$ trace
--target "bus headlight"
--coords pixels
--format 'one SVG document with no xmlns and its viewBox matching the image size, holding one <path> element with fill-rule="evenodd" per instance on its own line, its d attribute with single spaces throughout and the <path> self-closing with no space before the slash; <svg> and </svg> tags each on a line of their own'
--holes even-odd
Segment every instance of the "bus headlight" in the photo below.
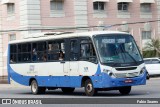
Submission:
<svg viewBox="0 0 160 107">
<path fill-rule="evenodd" d="M 140 76 L 141 75 L 145 72 L 146 72 L 146 68 L 144 67 L 143 67 L 140 72 Z"/>
<path fill-rule="evenodd" d="M 115 76 L 113 72 L 109 70 L 104 69 L 103 72 L 109 75 L 110 77 L 115 78 Z"/>
</svg>

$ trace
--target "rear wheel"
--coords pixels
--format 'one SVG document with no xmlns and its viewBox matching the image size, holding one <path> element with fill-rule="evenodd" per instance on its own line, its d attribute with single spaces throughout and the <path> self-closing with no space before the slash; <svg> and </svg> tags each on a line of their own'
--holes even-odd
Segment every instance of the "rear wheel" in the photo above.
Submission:
<svg viewBox="0 0 160 107">
<path fill-rule="evenodd" d="M 61 90 L 65 93 L 73 93 L 75 89 L 76 88 L 61 88 Z"/>
<path fill-rule="evenodd" d="M 88 78 L 85 82 L 85 94 L 88 96 L 93 96 L 97 94 L 97 89 L 95 89 L 93 85 L 91 80 L 89 79 Z"/>
<path fill-rule="evenodd" d="M 131 90 L 131 86 L 127 86 L 125 87 L 121 87 L 119 90 L 119 92 L 123 95 L 128 95 L 129 94 Z"/>
<path fill-rule="evenodd" d="M 45 87 L 39 87 L 37 81 L 35 80 L 34 79 L 31 83 L 31 92 L 34 94 L 44 94 L 46 89 Z"/>
</svg>

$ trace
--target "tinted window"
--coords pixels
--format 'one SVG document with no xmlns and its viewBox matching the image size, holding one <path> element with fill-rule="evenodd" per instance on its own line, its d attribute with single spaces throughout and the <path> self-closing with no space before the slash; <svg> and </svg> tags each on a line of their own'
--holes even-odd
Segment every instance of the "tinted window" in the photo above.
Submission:
<svg viewBox="0 0 160 107">
<path fill-rule="evenodd" d="M 47 45 L 46 42 L 39 42 L 37 43 L 33 43 L 32 46 L 32 61 L 36 62 L 43 61 L 47 61 L 47 55 L 46 51 L 47 47 L 46 49 Z"/>
<path fill-rule="evenodd" d="M 144 60 L 144 63 L 147 64 L 151 64 L 152 63 L 151 60 L 147 59 L 149 60 Z"/>
<path fill-rule="evenodd" d="M 78 60 L 79 49 L 78 51 L 79 48 L 78 41 L 79 40 L 71 40 L 70 45 L 70 59 L 71 61 L 75 61 Z"/>
<path fill-rule="evenodd" d="M 31 43 L 27 43 L 23 44 L 18 44 L 18 62 L 30 62 L 31 60 Z"/>
<path fill-rule="evenodd" d="M 10 51 L 12 53 L 17 53 L 16 46 L 18 45 L 11 45 L 10 48 L 11 46 Z"/>
<path fill-rule="evenodd" d="M 80 56 L 80 60 L 84 60 L 93 62 L 93 59 L 96 60 L 96 56 L 94 48 L 92 43 L 90 39 L 82 39 L 80 43 L 80 51 L 81 49 Z"/>
<path fill-rule="evenodd" d="M 65 58 L 65 45 L 64 40 L 55 40 L 53 41 L 49 41 L 48 44 L 48 60 L 52 61 L 56 60 L 54 61 L 64 60 Z"/>
<path fill-rule="evenodd" d="M 13 45 L 11 45 L 10 48 L 10 63 L 16 63 L 17 61 L 17 45 L 15 44 Z"/>
<path fill-rule="evenodd" d="M 160 63 L 160 61 L 157 59 L 152 59 L 152 64 L 156 64 Z"/>
</svg>

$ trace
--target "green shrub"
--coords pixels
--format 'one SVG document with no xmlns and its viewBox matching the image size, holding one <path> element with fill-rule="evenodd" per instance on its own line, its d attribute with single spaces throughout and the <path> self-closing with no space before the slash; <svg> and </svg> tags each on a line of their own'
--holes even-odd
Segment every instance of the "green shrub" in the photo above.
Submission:
<svg viewBox="0 0 160 107">
<path fill-rule="evenodd" d="M 156 50 L 152 50 L 150 51 L 144 51 L 142 52 L 142 56 L 145 58 L 155 57 L 159 57 L 160 55 L 160 54 L 156 55 Z"/>
</svg>

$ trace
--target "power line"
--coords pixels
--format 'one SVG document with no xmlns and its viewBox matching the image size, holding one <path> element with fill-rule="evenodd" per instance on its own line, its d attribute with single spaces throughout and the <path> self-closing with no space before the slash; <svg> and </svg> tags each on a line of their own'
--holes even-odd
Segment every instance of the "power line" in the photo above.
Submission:
<svg viewBox="0 0 160 107">
<path fill-rule="evenodd" d="M 82 27 L 68 27 L 54 28 L 33 28 L 23 29 L 19 29 L 5 30 L 0 30 L 0 32 L 17 32 L 20 31 L 18 32 L 26 31 L 30 31 L 45 30 L 67 30 L 82 29 L 97 28 L 98 27 L 105 28 L 109 26 L 101 25 L 103 26 L 96 26 Z M 112 27 L 124 25 L 131 25 L 138 24 L 147 23 L 151 23 L 160 21 L 160 20 L 151 20 L 149 21 L 144 21 L 132 22 L 123 24 L 121 23 L 110 25 L 110 27 Z"/>
</svg>

